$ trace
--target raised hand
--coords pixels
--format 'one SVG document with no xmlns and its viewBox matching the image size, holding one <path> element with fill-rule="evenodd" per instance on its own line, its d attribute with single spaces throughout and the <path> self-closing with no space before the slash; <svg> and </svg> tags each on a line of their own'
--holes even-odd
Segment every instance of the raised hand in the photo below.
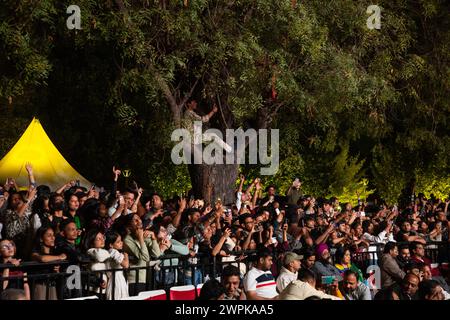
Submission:
<svg viewBox="0 0 450 320">
<path fill-rule="evenodd" d="M 33 168 L 31 163 L 27 162 L 25 166 L 25 168 L 29 175 L 33 174 Z"/>
<path fill-rule="evenodd" d="M 121 174 L 121 170 L 117 169 L 116 168 L 114 165 L 112 170 L 115 177 L 116 180 Z"/>
<path fill-rule="evenodd" d="M 187 200 L 184 198 L 180 198 L 182 199 L 178 200 L 179 208 L 181 211 L 184 211 L 185 207 L 186 209 L 187 204 Z"/>
</svg>

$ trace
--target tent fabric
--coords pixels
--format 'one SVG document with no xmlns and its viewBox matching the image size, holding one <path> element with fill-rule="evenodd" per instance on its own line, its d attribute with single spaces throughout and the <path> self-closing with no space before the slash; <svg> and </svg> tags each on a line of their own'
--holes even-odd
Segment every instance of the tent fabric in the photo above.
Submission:
<svg viewBox="0 0 450 320">
<path fill-rule="evenodd" d="M 90 182 L 78 173 L 64 158 L 54 145 L 46 133 L 39 120 L 34 117 L 29 126 L 14 146 L 4 157 L 0 162 L 0 182 L 3 183 L 8 178 L 14 178 L 19 187 L 29 186 L 28 177 L 25 167 L 26 163 L 31 163 L 33 167 L 33 171 L 37 185 L 47 185 L 54 191 L 66 183 L 72 180 L 80 180 L 80 186 L 90 187 Z"/>
</svg>

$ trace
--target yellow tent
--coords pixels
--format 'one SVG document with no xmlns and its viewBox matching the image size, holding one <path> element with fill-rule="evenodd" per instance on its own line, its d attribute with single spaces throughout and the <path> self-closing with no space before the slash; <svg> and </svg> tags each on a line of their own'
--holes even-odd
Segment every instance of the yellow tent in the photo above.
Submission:
<svg viewBox="0 0 450 320">
<path fill-rule="evenodd" d="M 25 167 L 27 162 L 31 163 L 33 167 L 33 171 L 37 185 L 48 185 L 53 191 L 72 180 L 80 180 L 80 185 L 89 187 L 90 183 L 74 169 L 64 158 L 53 144 L 47 135 L 38 119 L 34 118 L 31 123 L 18 141 L 0 162 L 0 180 L 1 184 L 5 183 L 7 178 L 14 178 L 19 186 L 28 186 L 28 176 Z"/>
</svg>

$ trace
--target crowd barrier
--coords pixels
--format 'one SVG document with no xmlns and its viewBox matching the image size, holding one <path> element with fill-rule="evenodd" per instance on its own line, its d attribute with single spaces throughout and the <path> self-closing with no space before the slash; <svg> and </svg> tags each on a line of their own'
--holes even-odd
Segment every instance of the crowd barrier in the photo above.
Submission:
<svg viewBox="0 0 450 320">
<path fill-rule="evenodd" d="M 89 267 L 89 261 L 84 261 L 78 265 L 71 265 L 66 261 L 60 261 L 45 263 L 25 262 L 16 267 L 10 264 L 0 264 L 0 293 L 3 289 L 4 280 L 19 283 L 26 277 L 30 286 L 31 300 L 35 299 L 34 294 L 37 284 L 44 288 L 46 301 L 51 297 L 51 291 L 56 291 L 57 299 L 83 299 L 95 297 L 101 300 L 106 300 L 106 289 L 99 286 L 101 280 L 106 278 L 110 281 L 112 286 L 110 299 L 115 301 L 115 280 L 117 272 L 124 272 L 126 279 L 129 274 L 134 272 L 136 283 L 142 283 L 142 291 L 144 295 L 129 293 L 135 296 L 129 299 L 142 300 L 156 300 L 152 295 L 158 293 L 158 300 L 161 300 L 161 292 L 165 292 L 166 296 L 164 300 L 176 299 L 177 293 L 172 289 L 187 286 L 195 287 L 193 298 L 198 296 L 201 286 L 206 280 L 213 278 L 220 279 L 221 272 L 226 265 L 232 264 L 239 268 L 242 278 L 251 267 L 254 261 L 255 250 L 237 253 L 234 257 L 247 257 L 241 260 L 230 257 L 226 259 L 214 258 L 210 259 L 200 254 L 194 257 L 174 254 L 165 255 L 143 267 L 131 267 L 127 269 L 122 269 L 91 271 Z M 367 250 L 354 252 L 352 256 L 352 261 L 362 272 L 372 289 L 377 289 L 376 282 L 376 272 L 378 259 L 383 253 L 384 244 L 373 244 Z M 426 245 L 426 254 L 435 266 L 449 261 L 449 242 L 434 242 Z M 14 274 L 3 278 L 3 271 L 7 268 L 12 272 L 19 270 L 24 274 Z M 274 263 L 280 271 L 282 261 L 278 256 L 274 256 Z M 59 272 L 41 272 L 50 269 L 59 265 Z M 145 270 L 146 279 L 140 279 L 140 270 Z M 145 297 L 145 291 L 149 296 Z"/>
</svg>

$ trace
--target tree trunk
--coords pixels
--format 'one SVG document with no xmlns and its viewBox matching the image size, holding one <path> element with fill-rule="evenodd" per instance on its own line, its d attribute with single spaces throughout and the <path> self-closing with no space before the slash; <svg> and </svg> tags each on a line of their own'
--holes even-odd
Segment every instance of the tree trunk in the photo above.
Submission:
<svg viewBox="0 0 450 320">
<path fill-rule="evenodd" d="M 239 165 L 235 164 L 215 164 L 211 165 L 203 164 L 190 164 L 188 167 L 192 185 L 193 187 L 193 193 L 196 199 L 202 199 L 212 204 L 219 198 L 221 199 L 223 204 L 227 205 L 235 202 L 235 182 L 237 178 Z"/>
</svg>

